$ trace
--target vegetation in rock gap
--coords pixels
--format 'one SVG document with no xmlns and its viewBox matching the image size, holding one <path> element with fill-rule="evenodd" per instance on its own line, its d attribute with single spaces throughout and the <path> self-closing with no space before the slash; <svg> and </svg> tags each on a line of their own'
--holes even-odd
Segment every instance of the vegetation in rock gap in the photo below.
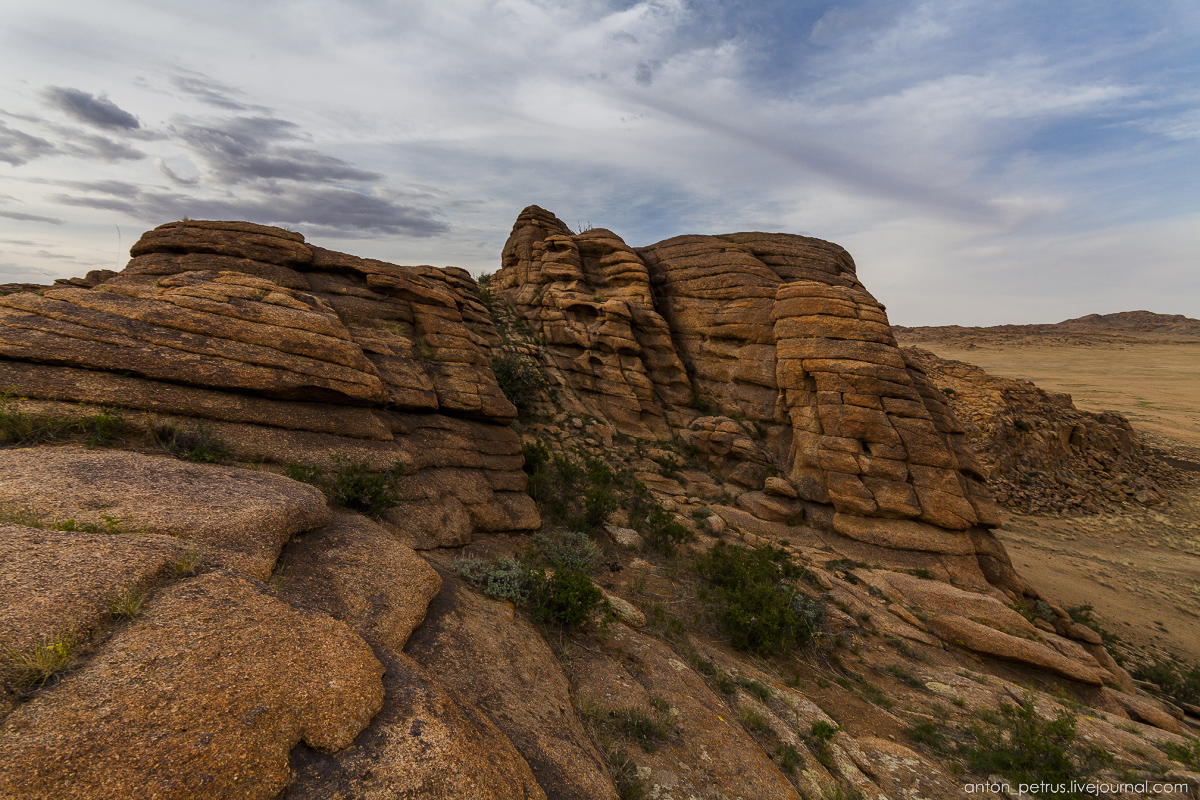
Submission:
<svg viewBox="0 0 1200 800">
<path fill-rule="evenodd" d="M 375 516 L 395 506 L 398 501 L 398 481 L 407 471 L 407 464 L 398 460 L 387 470 L 381 472 L 373 470 L 367 463 L 349 463 L 343 460 L 338 460 L 338 469 L 332 477 L 327 493 L 332 503 Z"/>
<path fill-rule="evenodd" d="M 539 392 L 546 386 L 546 381 L 540 369 L 530 358 L 515 353 L 501 352 L 491 358 L 491 365 L 499 386 L 507 399 L 522 412 L 528 412 L 537 400 Z"/>
<path fill-rule="evenodd" d="M 97 413 L 75 417 L 70 416 L 33 414 L 22 411 L 15 405 L 13 394 L 0 394 L 0 444 L 10 443 L 20 446 L 28 446 L 80 436 L 84 438 L 88 446 L 104 447 L 113 445 L 123 430 L 125 422 L 116 410 L 102 407 Z"/>
<path fill-rule="evenodd" d="M 1193 705 L 1200 705 L 1200 667 L 1194 666 L 1190 668 L 1162 660 L 1158 660 L 1150 664 L 1134 669 L 1131 674 L 1136 678 L 1157 685 L 1163 693 L 1175 701 Z"/>
<path fill-rule="evenodd" d="M 201 424 L 193 429 L 182 429 L 172 422 L 159 422 L 151 425 L 150 434 L 155 444 L 180 459 L 201 463 L 223 463 L 232 459 L 233 453 L 229 445 L 219 438 L 207 425 Z"/>
<path fill-rule="evenodd" d="M 587 573 L 566 566 L 550 572 L 529 561 L 520 561 L 507 557 L 501 557 L 491 561 L 475 558 L 464 558 L 455 563 L 455 573 L 491 597 L 512 602 L 527 609 L 535 621 L 562 628 L 580 627 L 593 611 L 604 605 L 603 592 L 593 584 Z"/>
<path fill-rule="evenodd" d="M 47 637 L 22 651 L 6 645 L 0 646 L 0 680 L 23 691 L 36 690 L 57 679 L 72 666 L 77 656 L 78 640 L 73 632 L 66 632 Z"/>
<path fill-rule="evenodd" d="M 791 561 L 786 551 L 768 545 L 751 549 L 719 541 L 710 552 L 696 559 L 695 569 L 709 584 L 701 589 L 701 599 L 707 601 L 716 620 L 734 647 L 764 656 L 784 655 L 811 642 L 824 615 L 822 603 L 800 592 L 793 583 L 801 576 L 802 569 Z"/>
<path fill-rule="evenodd" d="M 629 511 L 630 526 L 639 532 L 654 549 L 669 555 L 677 545 L 693 538 L 694 534 L 659 505 L 645 485 L 635 480 L 629 470 L 615 470 L 598 457 L 581 451 L 572 457 L 552 454 L 543 441 L 524 444 L 525 471 L 529 474 L 528 491 L 537 504 L 544 521 L 550 525 L 597 534 L 612 513 L 623 506 Z"/>
<path fill-rule="evenodd" d="M 982 774 L 998 774 L 1020 783 L 1069 787 L 1067 792 L 1039 791 L 1031 792 L 1037 797 L 1066 797 L 1083 796 L 1069 791 L 1072 784 L 1092 775 L 1095 769 L 1112 763 L 1112 756 L 1095 746 L 1077 744 L 1075 716 L 1063 710 L 1053 720 L 1042 720 L 1031 699 L 1027 697 L 1017 705 L 1002 704 L 999 713 L 984 711 L 977 713 L 983 724 L 973 726 L 969 731 L 975 744 L 959 745 L 959 752 L 966 757 L 969 768 Z"/>
</svg>

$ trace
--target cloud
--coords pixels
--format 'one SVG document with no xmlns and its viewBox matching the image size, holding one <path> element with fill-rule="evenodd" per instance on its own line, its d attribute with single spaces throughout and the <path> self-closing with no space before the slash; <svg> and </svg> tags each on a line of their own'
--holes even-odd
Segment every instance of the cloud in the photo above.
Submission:
<svg viewBox="0 0 1200 800">
<path fill-rule="evenodd" d="M 79 190 L 81 194 L 56 194 L 51 199 L 64 205 L 118 212 L 146 222 L 157 223 L 180 218 L 242 219 L 268 224 L 303 226 L 312 234 L 335 238 L 368 238 L 376 236 L 428 237 L 445 233 L 449 230 L 438 207 L 410 202 L 381 191 L 367 193 L 333 186 L 307 185 L 288 186 L 286 190 L 271 186 L 251 187 L 240 197 L 196 196 L 112 181 L 102 182 L 65 182 L 60 185 Z"/>
<path fill-rule="evenodd" d="M 314 149 L 283 145 L 279 142 L 291 142 L 303 138 L 300 127 L 289 121 L 272 117 L 236 117 L 229 119 L 205 123 L 190 121 L 178 121 L 173 127 L 177 136 L 217 182 L 232 185 L 267 179 L 325 183 L 344 181 L 360 182 L 377 180 L 383 177 L 380 173 L 358 169 L 345 161 L 322 153 Z"/>
<path fill-rule="evenodd" d="M 35 222 L 39 222 L 57 225 L 62 225 L 67 222 L 63 219 L 25 213 L 0 210 L 0 217 L 3 217 L 19 221 Z"/>
<path fill-rule="evenodd" d="M 30 161 L 56 152 L 56 147 L 49 141 L 9 127 L 0 121 L 0 161 L 8 163 L 14 166 L 20 166 Z"/>
<path fill-rule="evenodd" d="M 142 126 L 136 117 L 122 109 L 102 95 L 98 97 L 82 90 L 66 87 L 50 86 L 42 93 L 48 103 L 78 120 L 101 128 L 120 131 L 137 129 Z"/>
<path fill-rule="evenodd" d="M 239 90 L 222 83 L 203 74 L 188 70 L 181 70 L 170 79 L 174 86 L 188 95 L 208 105 L 231 111 L 269 111 L 266 107 L 242 102 L 233 98 L 245 94 Z"/>
</svg>

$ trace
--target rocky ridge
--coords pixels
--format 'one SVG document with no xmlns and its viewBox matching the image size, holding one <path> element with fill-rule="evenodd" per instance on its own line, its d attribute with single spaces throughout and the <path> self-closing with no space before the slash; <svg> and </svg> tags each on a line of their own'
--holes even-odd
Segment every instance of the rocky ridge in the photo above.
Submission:
<svg viewBox="0 0 1200 800">
<path fill-rule="evenodd" d="M 1079 411 L 1066 394 L 1048 392 L 1027 381 L 996 377 L 973 365 L 941 358 L 922 348 L 907 347 L 903 349 L 910 362 L 919 364 L 966 429 L 969 442 L 984 470 L 991 493 L 1000 505 L 1027 513 L 1095 513 L 1133 503 L 1150 506 L 1165 503 L 1172 490 L 1188 483 L 1186 474 L 1157 457 L 1141 441 L 1126 418 L 1114 412 L 1098 413 Z"/>
<path fill-rule="evenodd" d="M 679 798 L 718 791 L 725 797 L 960 797 L 961 780 L 935 736 L 962 736 L 980 713 L 1018 702 L 1046 717 L 1074 712 L 1081 737 L 1112 754 L 1116 767 L 1196 782 L 1200 777 L 1146 743 L 1186 749 L 1195 730 L 1182 712 L 1138 691 L 1095 633 L 1020 578 L 989 529 L 997 519 L 962 427 L 921 366 L 895 346 L 883 308 L 858 283 L 849 254 L 825 241 L 774 234 L 681 237 L 635 251 L 606 230 L 576 234 L 534 206 L 519 216 L 499 271 L 480 292 L 465 271 L 391 265 L 308 246 L 299 234 L 247 223 L 182 221 L 146 234 L 125 271 L 0 296 L 0 422 L 21 447 L 0 451 L 0 626 L 6 691 L 0 704 L 0 794 L 16 797 L 314 797 Z M 521 556 L 540 522 L 522 471 L 521 439 L 568 459 L 595 458 L 636 477 L 665 514 L 697 537 L 673 560 L 644 546 L 625 507 L 611 512 L 596 583 L 608 594 L 617 618 L 570 631 L 544 628 L 512 604 L 480 595 L 458 576 L 461 557 Z M 827 607 L 813 658 L 749 659 L 701 621 L 698 585 L 685 563 L 720 542 L 778 547 L 806 576 L 791 589 Z M 358 472 L 386 478 L 393 506 L 376 518 L 328 508 L 318 490 L 284 476 Z M 509 356 L 537 366 L 550 382 L 518 421 L 490 365 Z M 653 720 L 654 738 L 621 742 L 620 720 Z M 16 670 L 26 657 L 63 659 L 42 673 Z M 164 450 L 216 462 L 186 464 Z"/>
</svg>

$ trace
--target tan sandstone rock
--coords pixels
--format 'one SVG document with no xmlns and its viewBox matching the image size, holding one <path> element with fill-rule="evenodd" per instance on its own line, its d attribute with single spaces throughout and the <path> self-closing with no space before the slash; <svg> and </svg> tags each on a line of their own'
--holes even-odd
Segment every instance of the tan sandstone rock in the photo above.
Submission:
<svg viewBox="0 0 1200 800">
<path fill-rule="evenodd" d="M 13 798 L 75 797 L 123 799 L 132 797 L 191 798 L 202 796 L 273 798 L 289 783 L 288 754 L 300 740 L 325 751 L 346 748 L 381 707 L 383 670 L 365 643 L 344 625 L 325 616 L 300 614 L 266 595 L 245 579 L 209 574 L 170 586 L 154 596 L 133 626 L 119 632 L 84 665 L 58 685 L 21 705 L 0 723 L 0 795 Z"/>
</svg>

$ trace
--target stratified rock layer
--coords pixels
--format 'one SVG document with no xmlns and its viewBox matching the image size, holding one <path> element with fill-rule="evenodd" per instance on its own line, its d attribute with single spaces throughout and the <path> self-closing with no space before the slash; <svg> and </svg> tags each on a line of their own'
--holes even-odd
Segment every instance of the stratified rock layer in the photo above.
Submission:
<svg viewBox="0 0 1200 800">
<path fill-rule="evenodd" d="M 124 271 L 0 297 L 0 387 L 22 398 L 83 403 L 175 418 L 171 424 L 194 429 L 199 422 L 231 445 L 238 460 L 329 467 L 349 461 L 383 471 L 401 460 L 413 471 L 405 500 L 426 516 L 444 514 L 447 505 L 462 513 L 466 540 L 475 528 L 494 531 L 537 528 L 537 513 L 524 491 L 519 440 L 507 426 L 517 412 L 501 391 L 490 367 L 490 344 L 498 339 L 471 277 L 461 269 L 395 265 L 309 246 L 299 233 L 243 222 L 184 221 L 161 226 L 140 238 Z M 447 488 L 444 469 L 457 470 L 452 487 Z"/>
<path fill-rule="evenodd" d="M 841 247 L 822 240 L 787 234 L 741 233 L 716 236 L 682 236 L 634 250 L 604 228 L 574 234 L 548 211 L 532 206 L 520 214 L 490 287 L 510 303 L 544 342 L 544 362 L 560 401 L 572 412 L 604 420 L 626 435 L 683 440 L 691 445 L 708 468 L 729 482 L 757 491 L 777 472 L 770 494 L 745 496 L 738 503 L 760 519 L 819 527 L 877 548 L 884 561 L 888 550 L 972 554 L 981 543 L 988 559 L 1004 552 L 986 530 L 998 523 L 997 511 L 983 484 L 979 467 L 942 395 L 898 347 L 883 307 L 858 281 L 853 260 Z M 829 525 L 831 509 L 838 517 L 919 522 L 927 526 L 923 546 L 903 524 L 875 526 L 870 537 L 853 535 L 862 525 Z M 988 565 L 987 577 L 1002 581 L 1005 571 Z"/>
</svg>

